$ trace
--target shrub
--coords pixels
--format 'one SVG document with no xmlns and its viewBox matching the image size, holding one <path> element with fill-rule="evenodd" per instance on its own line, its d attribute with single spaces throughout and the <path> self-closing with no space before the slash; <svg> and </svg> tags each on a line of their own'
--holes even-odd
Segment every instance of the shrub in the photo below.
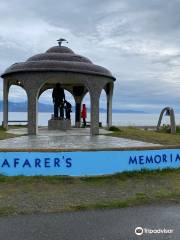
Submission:
<svg viewBox="0 0 180 240">
<path fill-rule="evenodd" d="M 170 125 L 166 124 L 168 125 L 165 124 L 164 123 L 160 129 L 160 132 L 166 133 L 170 133 L 171 132 L 171 128 Z"/>
<path fill-rule="evenodd" d="M 176 133 L 180 133 L 180 126 L 176 126 Z"/>
<path fill-rule="evenodd" d="M 108 129 L 111 131 L 121 131 L 118 127 L 114 126 L 112 126 Z"/>
</svg>

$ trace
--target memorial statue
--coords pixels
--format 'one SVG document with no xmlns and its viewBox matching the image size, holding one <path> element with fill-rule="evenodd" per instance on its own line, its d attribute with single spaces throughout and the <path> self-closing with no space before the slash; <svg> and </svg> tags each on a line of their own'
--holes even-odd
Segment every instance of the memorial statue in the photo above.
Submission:
<svg viewBox="0 0 180 240">
<path fill-rule="evenodd" d="M 64 119 L 64 109 L 65 95 L 64 90 L 61 85 L 60 83 L 57 83 L 54 88 L 52 94 L 53 101 L 54 105 L 54 117 L 57 118 L 59 117 L 59 109 L 60 111 L 60 118 L 63 119 Z"/>
</svg>

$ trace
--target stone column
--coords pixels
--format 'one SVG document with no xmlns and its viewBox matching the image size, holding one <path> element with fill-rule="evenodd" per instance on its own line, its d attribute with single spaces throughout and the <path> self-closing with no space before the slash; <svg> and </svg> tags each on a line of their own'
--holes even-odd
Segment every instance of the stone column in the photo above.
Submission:
<svg viewBox="0 0 180 240">
<path fill-rule="evenodd" d="M 74 96 L 76 105 L 75 108 L 75 127 L 80 128 L 81 126 L 81 111 L 82 97 L 78 96 L 79 97 L 75 97 Z"/>
<path fill-rule="evenodd" d="M 90 90 L 91 107 L 91 127 L 90 131 L 91 135 L 98 135 L 99 133 L 99 102 L 100 96 L 102 89 L 98 88 Z"/>
<path fill-rule="evenodd" d="M 113 89 L 113 84 L 108 84 L 106 91 L 107 99 L 107 127 L 110 128 L 108 127 L 112 126 L 112 105 Z"/>
<path fill-rule="evenodd" d="M 38 124 L 37 120 L 38 106 L 38 96 L 37 91 L 33 90 L 29 90 L 28 93 L 28 134 L 31 135 L 36 135 L 38 132 Z"/>
<path fill-rule="evenodd" d="M 8 82 L 5 78 L 3 81 L 3 119 L 2 126 L 6 129 L 8 129 L 8 102 L 9 86 Z"/>
</svg>

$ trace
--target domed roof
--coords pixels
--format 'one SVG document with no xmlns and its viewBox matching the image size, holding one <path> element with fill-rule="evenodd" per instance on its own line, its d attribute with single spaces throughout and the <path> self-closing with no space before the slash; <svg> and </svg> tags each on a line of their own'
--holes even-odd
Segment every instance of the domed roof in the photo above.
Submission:
<svg viewBox="0 0 180 240">
<path fill-rule="evenodd" d="M 10 66 L 2 75 L 2 77 L 4 77 L 9 74 L 20 72 L 33 72 L 46 71 L 67 72 L 72 72 L 89 74 L 98 75 L 109 77 L 115 80 L 110 71 L 107 70 L 107 69 L 100 66 L 94 64 L 87 58 L 80 55 L 75 54 L 70 48 L 63 46 L 54 46 L 49 49 L 44 53 L 35 55 L 29 58 L 24 62 L 16 63 Z"/>
<path fill-rule="evenodd" d="M 70 53 L 74 54 L 74 52 L 69 48 L 65 46 L 54 46 L 50 48 L 45 52 L 49 53 L 47 52 L 52 53 L 52 52 L 55 53 Z"/>
<path fill-rule="evenodd" d="M 89 59 L 84 57 L 80 55 L 75 54 L 70 48 L 63 46 L 55 46 L 48 49 L 45 53 L 41 54 L 38 54 L 33 56 L 26 60 L 29 61 L 40 61 L 44 60 L 55 61 L 66 61 L 79 62 L 92 63 Z"/>
</svg>

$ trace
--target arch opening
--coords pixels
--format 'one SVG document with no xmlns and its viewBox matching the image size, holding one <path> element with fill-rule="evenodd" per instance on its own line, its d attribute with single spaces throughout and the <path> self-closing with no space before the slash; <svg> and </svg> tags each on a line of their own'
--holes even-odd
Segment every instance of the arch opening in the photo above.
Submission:
<svg viewBox="0 0 180 240">
<path fill-rule="evenodd" d="M 27 118 L 28 116 L 27 108 L 28 108 L 28 102 L 27 94 L 24 88 L 18 85 L 13 84 L 11 85 L 10 85 L 8 93 L 8 125 L 14 125 L 27 126 L 28 122 Z"/>
<path fill-rule="evenodd" d="M 90 127 L 91 119 L 91 102 L 90 95 L 89 90 L 84 96 L 82 100 L 81 106 L 81 110 L 84 103 L 86 106 L 87 111 L 86 126 L 89 127 Z M 83 120 L 81 117 L 81 126 L 83 126 Z"/>
<path fill-rule="evenodd" d="M 107 96 L 105 90 L 106 89 L 103 89 L 100 96 L 99 107 L 99 124 L 101 126 L 99 127 L 104 126 L 102 127 L 107 126 Z"/>
<path fill-rule="evenodd" d="M 54 115 L 54 106 L 52 97 L 53 87 L 46 89 L 41 92 L 41 90 L 40 89 L 40 94 L 38 100 L 38 121 L 38 126 L 39 128 L 46 127 L 48 126 L 48 122 Z M 72 106 L 71 119 L 71 123 L 73 127 L 75 124 L 75 100 L 71 92 L 65 88 L 64 89 L 65 97 L 66 101 L 70 102 L 70 103 Z M 66 117 L 65 111 L 64 113 L 64 117 Z"/>
</svg>

